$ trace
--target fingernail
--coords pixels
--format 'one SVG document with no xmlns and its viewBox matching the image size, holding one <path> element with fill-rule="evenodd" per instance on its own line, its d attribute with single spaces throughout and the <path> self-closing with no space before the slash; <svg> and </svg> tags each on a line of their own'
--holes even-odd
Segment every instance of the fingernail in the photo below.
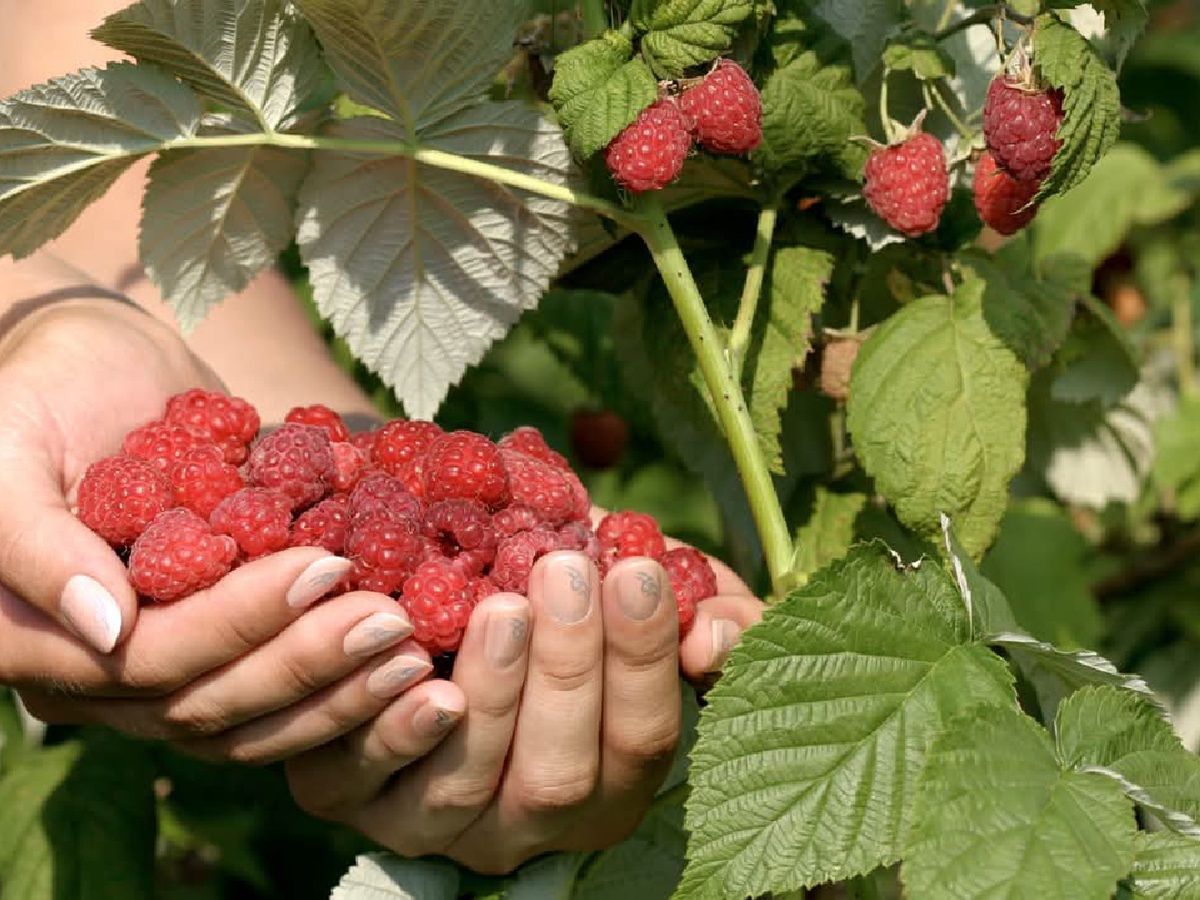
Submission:
<svg viewBox="0 0 1200 900">
<path fill-rule="evenodd" d="M 722 667 L 740 636 L 740 627 L 732 620 L 716 619 L 712 622 L 712 656 L 707 672 L 716 672 Z"/>
<path fill-rule="evenodd" d="M 493 608 L 489 615 L 484 645 L 485 653 L 490 662 L 497 668 L 504 668 L 516 662 L 525 651 L 528 639 L 528 606 L 507 608 Z"/>
<path fill-rule="evenodd" d="M 343 646 L 345 655 L 349 657 L 365 657 L 370 656 L 396 644 L 413 633 L 413 627 L 410 621 L 402 615 L 391 613 L 376 613 L 359 622 L 345 636 Z"/>
<path fill-rule="evenodd" d="M 650 618 L 659 607 L 663 593 L 663 570 L 655 563 L 638 563 L 625 566 L 618 574 L 617 595 L 618 605 L 627 617 L 635 621 L 644 621 Z"/>
<path fill-rule="evenodd" d="M 573 552 L 558 552 L 548 556 L 543 563 L 542 580 L 543 600 L 550 615 L 560 623 L 571 624 L 581 621 L 588 615 L 592 604 L 592 588 L 589 570 L 590 562 L 584 554 Z"/>
<path fill-rule="evenodd" d="M 60 599 L 60 610 L 64 620 L 82 640 L 100 653 L 109 654 L 114 648 L 122 627 L 121 610 L 112 594 L 96 580 L 86 575 L 75 575 L 67 581 Z"/>
<path fill-rule="evenodd" d="M 415 657 L 400 655 L 381 665 L 368 677 L 366 686 L 369 693 L 380 699 L 391 699 L 432 671 L 432 666 L 429 662 Z"/>
<path fill-rule="evenodd" d="M 412 720 L 414 729 L 419 735 L 430 739 L 437 738 L 448 731 L 461 720 L 464 710 L 460 709 L 453 709 L 431 703 L 425 705 L 414 715 Z"/>
<path fill-rule="evenodd" d="M 350 571 L 352 564 L 349 560 L 335 556 L 327 556 L 313 562 L 301 573 L 286 594 L 286 602 L 290 607 L 298 609 L 310 606 L 323 596 L 343 577 Z"/>
</svg>

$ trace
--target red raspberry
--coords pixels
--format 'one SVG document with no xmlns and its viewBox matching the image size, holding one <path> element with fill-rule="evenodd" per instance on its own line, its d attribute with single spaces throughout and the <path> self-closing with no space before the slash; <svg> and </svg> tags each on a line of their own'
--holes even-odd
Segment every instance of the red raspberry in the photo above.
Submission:
<svg viewBox="0 0 1200 900">
<path fill-rule="evenodd" d="M 900 144 L 874 150 L 868 159 L 865 170 L 864 196 L 871 207 L 888 225 L 909 237 L 916 237 L 936 229 L 949 195 L 949 182 L 943 146 L 934 136 L 918 132 Z"/>
<path fill-rule="evenodd" d="M 503 450 L 511 450 L 516 451 L 560 469 L 569 470 L 570 466 L 566 458 L 554 450 L 548 445 L 540 431 L 530 426 L 522 426 L 507 434 L 497 444 Z"/>
<path fill-rule="evenodd" d="M 473 602 L 476 605 L 491 596 L 500 591 L 490 577 L 483 576 L 471 578 L 468 581 L 468 589 L 472 596 Z"/>
<path fill-rule="evenodd" d="M 322 547 L 332 553 L 339 554 L 344 552 L 350 519 L 349 514 L 349 501 L 344 498 L 334 497 L 322 501 L 304 512 L 292 522 L 289 542 L 289 546 L 315 546 Z"/>
<path fill-rule="evenodd" d="M 468 585 L 468 578 L 447 560 L 432 560 L 421 564 L 403 586 L 401 601 L 414 627 L 413 639 L 432 655 L 456 651 L 459 647 L 474 606 L 473 594 Z"/>
<path fill-rule="evenodd" d="M 167 423 L 181 425 L 196 435 L 220 447 L 228 463 L 238 465 L 246 460 L 249 446 L 256 436 L 260 426 L 260 418 L 253 406 L 243 399 L 200 389 L 194 389 L 171 398 L 168 402 L 164 419 Z"/>
<path fill-rule="evenodd" d="M 375 429 L 370 431 L 362 432 L 351 435 L 349 440 L 356 448 L 360 450 L 368 461 L 373 460 L 374 450 L 378 433 Z"/>
<path fill-rule="evenodd" d="M 541 517 L 537 512 L 519 504 L 513 504 L 495 513 L 493 517 L 493 526 L 498 537 L 502 538 L 511 536 L 521 532 L 544 528 Z"/>
<path fill-rule="evenodd" d="M 749 76 L 741 66 L 729 59 L 720 59 L 715 66 L 699 83 L 683 92 L 679 98 L 679 106 L 683 114 L 692 124 L 692 134 L 701 146 L 714 153 L 739 155 L 748 153 L 758 147 L 762 139 L 762 105 L 759 93 Z"/>
<path fill-rule="evenodd" d="M 491 516 L 483 505 L 475 501 L 458 499 L 439 502 L 431 505 L 426 511 L 422 523 L 422 530 L 425 537 L 433 541 L 442 557 L 458 562 L 460 569 L 471 575 L 479 575 L 494 559 L 497 539 Z"/>
<path fill-rule="evenodd" d="M 572 519 L 575 513 L 576 500 L 565 471 L 513 450 L 501 450 L 501 456 L 509 476 L 509 485 L 513 503 L 534 511 L 544 523 L 556 527 Z"/>
<path fill-rule="evenodd" d="M 176 508 L 161 513 L 134 543 L 130 554 L 129 573 L 131 584 L 140 594 L 160 602 L 174 601 L 213 585 L 232 569 L 237 553 L 237 544 L 231 536 L 214 534 L 206 521 L 189 510 Z"/>
<path fill-rule="evenodd" d="M 410 492 L 417 496 L 422 496 L 424 487 L 421 476 L 421 464 L 430 445 L 444 434 L 434 422 L 395 420 L 381 427 L 376 433 L 372 459 L 384 471 L 402 480 Z"/>
<path fill-rule="evenodd" d="M 322 427 L 294 424 L 286 424 L 260 440 L 252 450 L 247 466 L 248 480 L 254 486 L 276 489 L 288 495 L 297 509 L 311 505 L 324 497 L 328 486 L 335 474 L 335 463 L 328 434 Z"/>
<path fill-rule="evenodd" d="M 178 505 L 189 509 L 207 520 L 218 504 L 225 498 L 244 487 L 244 481 L 237 468 L 227 462 L 220 448 L 211 444 L 203 444 L 188 451 L 177 461 L 168 466 L 167 476 L 172 485 Z"/>
<path fill-rule="evenodd" d="M 425 548 L 414 520 L 383 511 L 352 518 L 346 540 L 346 554 L 356 564 L 355 575 L 358 588 L 391 594 L 398 591 L 407 577 L 413 572 L 423 557 Z"/>
<path fill-rule="evenodd" d="M 673 100 L 665 99 L 657 102 L 646 109 L 609 144 L 605 151 L 605 163 L 616 181 L 630 191 L 636 193 L 661 189 L 673 181 L 680 173 L 691 147 L 691 139 L 686 120 Z"/>
<path fill-rule="evenodd" d="M 665 551 L 664 538 L 654 518 L 648 514 L 632 511 L 625 511 L 607 514 L 600 523 L 596 531 L 601 553 L 601 566 L 605 571 L 617 559 L 631 557 L 648 557 L 656 560 L 661 558 Z"/>
<path fill-rule="evenodd" d="M 681 639 L 689 632 L 694 620 L 697 605 L 700 601 L 716 595 L 717 591 L 716 574 L 703 554 L 691 547 L 678 547 L 663 554 L 660 563 L 668 575 L 675 597 L 679 620 L 679 632 Z"/>
<path fill-rule="evenodd" d="M 973 188 L 975 207 L 982 221 L 1000 234 L 1011 235 L 1024 228 L 1035 216 L 1039 207 L 1031 202 L 1037 192 L 1041 181 L 1019 181 L 998 167 L 992 154 L 986 151 L 976 165 Z"/>
<path fill-rule="evenodd" d="M 571 446 L 577 458 L 588 468 L 603 470 L 611 468 L 619 462 L 625 451 L 629 438 L 629 426 L 623 417 L 610 410 L 596 410 L 580 409 L 573 414 L 570 426 L 570 436 Z"/>
<path fill-rule="evenodd" d="M 482 435 L 467 431 L 456 431 L 437 438 L 428 448 L 423 467 L 424 498 L 430 502 L 451 499 L 472 499 L 493 508 L 506 504 L 510 496 L 508 475 L 501 457 L 501 452 L 491 440 Z"/>
<path fill-rule="evenodd" d="M 1001 73 L 991 82 L 983 110 L 983 124 L 986 143 L 999 167 L 1018 180 L 1038 182 L 1045 178 L 1062 143 L 1056 136 L 1063 119 L 1063 94 L 1061 90 L 1040 90 L 1027 87 Z"/>
<path fill-rule="evenodd" d="M 349 429 L 340 415 L 332 409 L 322 404 L 316 404 L 305 407 L 295 407 L 288 412 L 284 418 L 285 423 L 302 424 L 322 427 L 328 434 L 331 442 L 344 442 L 349 441 L 350 437 Z"/>
<path fill-rule="evenodd" d="M 251 487 L 241 489 L 222 500 L 213 511 L 209 520 L 214 532 L 231 536 L 235 539 L 244 559 L 252 560 L 289 546 L 291 519 L 291 499 L 277 490 Z"/>
<path fill-rule="evenodd" d="M 600 555 L 600 543 L 595 533 L 587 523 L 580 521 L 572 521 L 560 528 L 557 533 L 563 549 L 579 551 L 584 553 L 595 562 L 599 563 Z"/>
<path fill-rule="evenodd" d="M 527 592 L 530 574 L 536 561 L 546 554 L 563 548 L 557 534 L 550 531 L 536 530 L 520 533 L 504 539 L 499 543 L 490 576 L 497 588 L 506 591 L 513 591 L 523 594 Z"/>
<path fill-rule="evenodd" d="M 123 443 L 123 452 L 129 456 L 153 463 L 165 472 L 173 462 L 178 461 L 188 451 L 196 447 L 211 443 L 205 439 L 197 436 L 181 425 L 171 424 L 158 420 L 143 425 L 127 434 Z"/>
<path fill-rule="evenodd" d="M 86 526 L 113 546 L 120 547 L 133 542 L 159 514 L 175 505 L 175 498 L 168 480 L 155 464 L 126 456 L 114 456 L 97 461 L 88 467 L 79 485 L 77 511 L 78 517 Z"/>
<path fill-rule="evenodd" d="M 384 512 L 408 518 L 418 523 L 421 519 L 423 514 L 421 502 L 407 490 L 400 480 L 382 472 L 374 472 L 361 479 L 350 494 L 348 512 L 352 520 L 365 515 L 371 515 Z"/>
<path fill-rule="evenodd" d="M 335 491 L 345 493 L 351 491 L 367 469 L 368 463 L 367 458 L 359 449 L 349 442 L 335 442 L 330 445 L 334 463 L 334 471 L 329 480 L 330 487 Z"/>
</svg>

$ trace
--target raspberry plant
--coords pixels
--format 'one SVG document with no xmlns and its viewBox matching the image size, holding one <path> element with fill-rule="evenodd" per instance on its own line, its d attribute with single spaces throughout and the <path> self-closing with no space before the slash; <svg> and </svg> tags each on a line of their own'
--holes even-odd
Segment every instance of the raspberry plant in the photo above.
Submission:
<svg viewBox="0 0 1200 900">
<path fill-rule="evenodd" d="M 1172 545 L 1173 530 L 1200 519 L 1200 439 L 1191 281 L 1196 232 L 1181 223 L 1197 194 L 1194 157 L 1167 166 L 1119 138 L 1121 103 L 1117 74 L 1148 18 L 1143 0 L 1097 0 L 1090 22 L 1071 0 L 986 4 L 801 0 L 583 0 L 578 37 L 545 53 L 553 81 L 498 76 L 531 9 L 516 0 L 142 0 L 101 24 L 94 36 L 137 61 L 69 74 L 0 103 L 0 252 L 23 257 L 60 233 L 134 161 L 152 155 L 140 251 L 147 271 L 188 327 L 296 240 L 321 317 L 417 420 L 430 418 L 463 375 L 540 300 L 543 329 L 569 304 L 611 311 L 607 357 L 643 395 L 664 445 L 704 479 L 721 506 L 730 558 L 771 600 L 764 622 L 745 635 L 704 703 L 686 773 L 678 766 L 641 829 L 612 850 L 539 859 L 506 879 L 483 879 L 440 863 L 363 856 L 336 896 L 516 896 L 731 898 L 791 895 L 833 881 L 858 898 L 902 891 L 911 898 L 1193 896 L 1200 890 L 1199 762 L 1183 747 L 1146 682 L 1091 650 L 1102 630 L 1083 559 L 1109 540 L 1187 550 L 1200 544 L 1192 531 Z M 918 132 L 948 175 L 915 198 L 928 222 L 892 231 L 862 184 L 867 161 Z M 761 93 L 761 136 L 745 93 L 705 113 L 737 137 L 693 149 L 680 170 L 689 92 L 738 61 Z M 1156 329 L 1128 330 L 1093 293 L 1093 270 L 1120 250 L 1153 287 Z M 373 439 L 402 482 L 427 431 L 404 423 Z M 39 765 L 58 776 L 115 752 L 107 739 L 46 750 Z M 192 451 L 165 430 L 139 437 L 148 466 L 173 467 Z M 542 450 L 537 503 L 566 504 L 570 486 Z M 564 363 L 599 379 L 604 353 L 547 341 Z M 1034 172 L 1005 170 L 1011 134 L 1042 149 Z M 44 780 L 30 791 L 18 766 L 0 780 L 0 798 L 48 795 Z M 1097 594 L 1121 594 L 1142 584 L 1139 568 L 1100 580 Z M 1061 96 L 1061 107 L 1013 128 L 1011 110 Z M 981 242 L 973 209 L 1015 240 Z M 1138 661 L 1137 636 L 1108 642 L 1119 662 Z M 347 512 L 329 508 L 304 526 L 324 535 Z M 988 173 L 1023 183 L 970 187 L 978 161 Z M 31 878 L 0 853 L 0 883 Z M 503 545 L 512 558 L 542 552 L 527 541 Z M 984 110 L 990 84 L 1012 96 Z M 297 428 L 320 426 L 320 412 L 301 414 Z M 730 233 L 750 213 L 745 242 Z M 442 451 L 470 455 L 462 437 Z M 704 209 L 730 215 L 716 229 Z"/>
</svg>

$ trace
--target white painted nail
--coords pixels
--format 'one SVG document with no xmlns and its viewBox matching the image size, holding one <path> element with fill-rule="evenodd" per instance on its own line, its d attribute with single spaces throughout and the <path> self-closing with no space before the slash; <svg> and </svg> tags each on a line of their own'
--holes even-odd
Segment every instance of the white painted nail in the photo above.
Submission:
<svg viewBox="0 0 1200 900">
<path fill-rule="evenodd" d="M 60 599 L 60 610 L 64 621 L 85 642 L 100 653 L 109 654 L 114 648 L 122 627 L 122 618 L 120 609 L 112 594 L 97 581 L 89 576 L 80 574 L 70 578 L 65 586 Z"/>
<path fill-rule="evenodd" d="M 345 654 L 353 658 L 369 657 L 396 644 L 413 633 L 413 625 L 402 613 L 376 613 L 359 622 L 346 634 L 343 645 Z"/>
<path fill-rule="evenodd" d="M 720 619 L 714 619 L 712 623 L 712 658 L 707 671 L 716 672 L 720 670 L 740 636 L 741 630 L 735 621 Z"/>
<path fill-rule="evenodd" d="M 379 699 L 391 699 L 432 671 L 432 665 L 427 661 L 411 656 L 400 655 L 378 667 L 368 678 L 366 685 L 368 692 Z"/>
<path fill-rule="evenodd" d="M 350 571 L 352 564 L 349 560 L 335 556 L 327 556 L 313 562 L 301 573 L 286 594 L 286 601 L 290 607 L 299 609 L 310 606 L 327 593 Z"/>
</svg>

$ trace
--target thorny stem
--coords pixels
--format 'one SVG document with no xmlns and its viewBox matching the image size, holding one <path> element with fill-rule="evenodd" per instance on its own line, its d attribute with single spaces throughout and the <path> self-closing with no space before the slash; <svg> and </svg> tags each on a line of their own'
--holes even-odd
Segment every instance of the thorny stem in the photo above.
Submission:
<svg viewBox="0 0 1200 900">
<path fill-rule="evenodd" d="M 645 242 L 672 300 L 697 360 L 747 496 L 762 544 L 774 595 L 781 599 L 788 587 L 787 579 L 792 567 L 793 548 L 786 522 L 736 375 L 723 352 L 722 343 L 710 318 L 701 295 L 659 200 L 648 196 L 641 203 L 642 221 L 638 231 Z"/>
<path fill-rule="evenodd" d="M 975 25 L 989 23 L 995 18 L 1001 15 L 1008 19 L 1021 25 L 1028 26 L 1034 23 L 1034 17 L 1021 14 L 1015 11 L 1006 3 L 996 3 L 981 8 L 970 15 L 952 24 L 941 27 L 934 34 L 934 40 L 941 41 L 959 32 Z"/>
<path fill-rule="evenodd" d="M 767 266 L 781 199 L 777 196 L 760 210 L 755 238 L 748 265 L 747 274 L 736 318 L 729 339 L 728 350 L 733 372 L 739 377 L 743 367 L 746 349 L 748 345 Z"/>
</svg>

